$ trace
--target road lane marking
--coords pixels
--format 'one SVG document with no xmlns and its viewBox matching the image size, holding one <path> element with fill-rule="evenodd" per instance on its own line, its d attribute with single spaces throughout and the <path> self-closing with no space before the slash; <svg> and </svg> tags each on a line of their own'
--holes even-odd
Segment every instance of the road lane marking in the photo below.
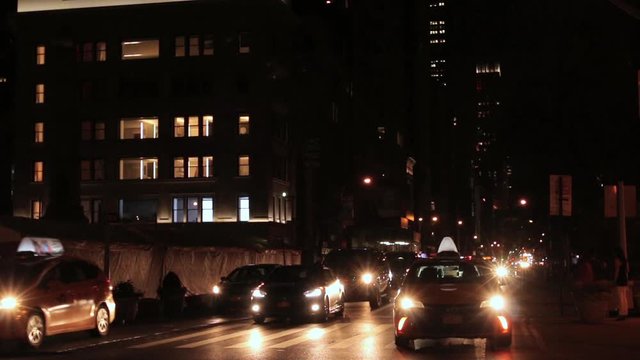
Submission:
<svg viewBox="0 0 640 360">
<path fill-rule="evenodd" d="M 271 340 L 287 336 L 296 333 L 306 330 L 308 328 L 295 328 L 294 329 L 284 330 L 267 336 L 257 335 L 256 341 L 260 343 Z M 245 348 L 252 347 L 254 343 L 250 340 L 233 345 L 228 346 L 225 348 Z"/>
<path fill-rule="evenodd" d="M 162 340 L 154 341 L 129 347 L 131 349 L 142 349 L 151 347 L 170 343 L 202 336 L 214 334 L 225 331 L 234 329 L 240 327 L 248 325 L 246 324 L 236 324 L 238 325 L 224 326 L 217 326 L 210 330 L 202 331 L 190 334 L 168 338 Z"/>
<path fill-rule="evenodd" d="M 387 330 L 393 327 L 393 324 L 385 324 L 383 325 L 379 325 L 374 328 L 366 333 L 354 336 L 334 344 L 327 348 L 334 349 L 344 349 L 349 347 L 365 339 Z"/>
<path fill-rule="evenodd" d="M 176 347 L 178 348 L 186 349 L 184 348 L 190 349 L 203 346 L 212 344 L 230 339 L 252 333 L 257 331 L 257 327 L 252 329 L 250 329 L 230 334 L 229 334 L 214 338 L 200 341 L 191 343 L 183 345 Z"/>
<path fill-rule="evenodd" d="M 351 324 L 336 324 L 326 328 L 322 328 L 316 327 L 309 329 L 309 333 L 283 342 L 274 344 L 266 347 L 267 348 L 286 348 L 308 341 L 314 341 L 312 332 L 319 331 L 319 337 L 322 337 L 328 333 L 342 328 L 347 326 Z"/>
</svg>

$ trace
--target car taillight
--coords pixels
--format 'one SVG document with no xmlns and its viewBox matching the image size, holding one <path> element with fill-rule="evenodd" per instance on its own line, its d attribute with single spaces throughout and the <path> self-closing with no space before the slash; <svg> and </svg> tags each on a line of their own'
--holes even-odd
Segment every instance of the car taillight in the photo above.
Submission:
<svg viewBox="0 0 640 360">
<path fill-rule="evenodd" d="M 502 315 L 498 316 L 497 317 L 500 324 L 501 330 L 504 333 L 508 332 L 509 328 L 509 325 L 507 320 L 505 316 L 500 316 Z"/>
</svg>

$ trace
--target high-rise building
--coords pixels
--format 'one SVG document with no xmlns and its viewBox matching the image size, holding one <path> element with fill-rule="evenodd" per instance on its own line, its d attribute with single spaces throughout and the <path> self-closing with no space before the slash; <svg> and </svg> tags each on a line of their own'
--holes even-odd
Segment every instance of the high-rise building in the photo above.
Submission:
<svg viewBox="0 0 640 360">
<path fill-rule="evenodd" d="M 17 72 L 21 80 L 17 87 L 15 129 L 16 144 L 14 211 L 16 216 L 102 223 L 158 224 L 155 229 L 193 229 L 198 236 L 182 241 L 212 244 L 233 240 L 263 239 L 279 245 L 291 242 L 292 228 L 283 226 L 295 218 L 295 160 L 288 130 L 292 123 L 306 120 L 295 112 L 292 56 L 295 21 L 288 5 L 279 0 L 201 1 L 103 1 L 46 2 L 19 0 L 18 5 Z"/>
</svg>

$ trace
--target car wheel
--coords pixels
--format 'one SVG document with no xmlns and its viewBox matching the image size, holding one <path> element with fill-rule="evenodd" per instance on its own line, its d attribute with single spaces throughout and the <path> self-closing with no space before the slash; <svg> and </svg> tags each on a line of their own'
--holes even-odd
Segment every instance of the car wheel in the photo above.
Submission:
<svg viewBox="0 0 640 360">
<path fill-rule="evenodd" d="M 510 347 L 512 342 L 512 335 L 510 332 L 509 334 L 503 335 L 498 335 L 487 339 L 487 346 L 488 346 L 490 350 L 494 351 L 502 349 L 505 349 Z"/>
<path fill-rule="evenodd" d="M 369 301 L 370 306 L 372 310 L 379 308 L 381 304 L 381 296 L 380 292 L 378 288 L 376 288 L 370 298 Z"/>
<path fill-rule="evenodd" d="M 95 327 L 93 332 L 95 336 L 102 337 L 108 335 L 110 328 L 110 317 L 108 309 L 104 306 L 100 306 L 97 311 L 95 317 Z"/>
<path fill-rule="evenodd" d="M 405 337 L 399 336 L 395 336 L 395 344 L 398 349 L 403 350 L 413 350 L 413 343 L 411 339 Z"/>
<path fill-rule="evenodd" d="M 263 316 L 254 316 L 253 319 L 254 323 L 257 324 L 263 324 L 265 321 L 265 317 Z"/>
<path fill-rule="evenodd" d="M 34 313 L 29 315 L 26 325 L 25 334 L 26 338 L 25 339 L 28 346 L 32 348 L 38 348 L 42 343 L 44 339 L 45 335 L 45 331 L 44 320 L 42 314 Z"/>
</svg>

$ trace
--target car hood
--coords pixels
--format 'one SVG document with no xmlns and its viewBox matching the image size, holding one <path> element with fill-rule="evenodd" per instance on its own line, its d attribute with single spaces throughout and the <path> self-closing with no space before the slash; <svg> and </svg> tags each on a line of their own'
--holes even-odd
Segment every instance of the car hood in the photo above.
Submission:
<svg viewBox="0 0 640 360">
<path fill-rule="evenodd" d="M 430 305 L 434 306 L 441 305 L 460 305 L 479 304 L 493 295 L 492 291 L 482 284 L 476 283 L 435 283 L 429 284 L 412 285 L 406 286 L 401 290 L 401 294 L 408 296 L 423 303 L 426 306 Z"/>
</svg>

